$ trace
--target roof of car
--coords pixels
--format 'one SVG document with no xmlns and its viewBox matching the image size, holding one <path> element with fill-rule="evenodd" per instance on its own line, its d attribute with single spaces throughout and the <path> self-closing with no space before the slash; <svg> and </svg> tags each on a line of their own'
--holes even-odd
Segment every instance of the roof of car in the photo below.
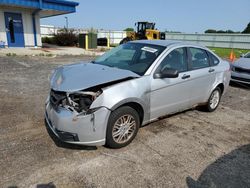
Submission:
<svg viewBox="0 0 250 188">
<path fill-rule="evenodd" d="M 204 46 L 197 44 L 186 42 L 175 40 L 134 40 L 136 41 L 132 41 L 130 42 L 137 43 L 149 44 L 163 46 L 165 47 L 176 44 L 181 45 L 187 45 L 198 46 L 204 48 Z"/>
</svg>

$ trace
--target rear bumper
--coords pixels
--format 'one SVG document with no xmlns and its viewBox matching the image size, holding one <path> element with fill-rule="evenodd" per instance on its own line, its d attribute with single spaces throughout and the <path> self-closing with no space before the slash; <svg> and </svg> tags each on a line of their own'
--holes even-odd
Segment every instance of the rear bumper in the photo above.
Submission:
<svg viewBox="0 0 250 188">
<path fill-rule="evenodd" d="M 49 128 L 54 134 L 57 137 L 64 142 L 81 145 L 96 146 L 104 145 L 106 136 L 106 129 L 109 115 L 111 111 L 103 107 L 99 109 L 92 114 L 78 116 L 69 110 L 64 108 L 60 108 L 56 111 L 49 103 L 46 104 L 45 115 L 45 119 L 47 124 Z"/>
</svg>

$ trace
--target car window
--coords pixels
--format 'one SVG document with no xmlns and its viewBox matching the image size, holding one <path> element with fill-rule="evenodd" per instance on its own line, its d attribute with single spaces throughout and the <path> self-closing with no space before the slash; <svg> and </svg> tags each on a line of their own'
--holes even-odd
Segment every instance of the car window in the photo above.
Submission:
<svg viewBox="0 0 250 188">
<path fill-rule="evenodd" d="M 159 71 L 166 67 L 170 69 L 175 69 L 179 71 L 177 72 L 182 72 L 187 71 L 188 67 L 187 64 L 187 60 L 186 49 L 184 48 L 179 48 L 175 49 L 168 54 L 161 63 L 159 67 L 158 66 L 157 71 Z"/>
<path fill-rule="evenodd" d="M 244 58 L 250 58 L 250 52 L 246 54 L 245 54 Z"/>
<path fill-rule="evenodd" d="M 109 52 L 105 54 L 103 59 L 108 62 L 112 67 L 116 66 L 116 64 L 126 65 L 130 60 L 131 62 L 135 54 L 137 49 L 132 46 L 128 46 L 130 47 L 122 48 L 117 48 L 120 50 L 114 51 L 112 55 L 109 55 Z M 105 56 L 107 54 L 110 56 Z M 97 60 L 96 61 L 97 63 Z"/>
<path fill-rule="evenodd" d="M 129 70 L 139 75 L 143 75 L 156 59 L 165 49 L 166 47 L 156 45 L 137 43 L 127 43 L 114 48 L 103 55 L 97 58 L 93 63 L 107 66 L 114 67 L 121 69 Z"/>
<path fill-rule="evenodd" d="M 192 69 L 198 69 L 202 68 L 209 67 L 209 62 L 208 57 L 206 51 L 198 48 L 189 48 L 190 53 L 191 57 L 191 65 Z"/>
<path fill-rule="evenodd" d="M 208 52 L 210 59 L 211 65 L 215 65 L 219 64 L 219 59 L 211 53 L 209 52 Z"/>
</svg>

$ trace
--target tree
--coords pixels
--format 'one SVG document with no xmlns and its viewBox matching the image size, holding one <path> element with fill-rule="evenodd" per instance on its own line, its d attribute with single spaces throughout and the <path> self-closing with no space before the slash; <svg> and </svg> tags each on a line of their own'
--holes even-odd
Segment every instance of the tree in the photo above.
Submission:
<svg viewBox="0 0 250 188">
<path fill-rule="evenodd" d="M 250 33 L 250 21 L 247 26 L 243 31 L 242 33 Z"/>
<path fill-rule="evenodd" d="M 216 33 L 217 31 L 213 29 L 209 29 L 204 32 L 206 33 Z"/>
<path fill-rule="evenodd" d="M 124 29 L 124 31 L 134 31 L 134 29 L 132 28 L 128 28 Z"/>
<path fill-rule="evenodd" d="M 218 30 L 217 33 L 226 33 L 226 31 L 222 30 Z"/>
<path fill-rule="evenodd" d="M 237 33 L 231 30 L 226 30 L 226 33 Z"/>
<path fill-rule="evenodd" d="M 206 33 L 227 33 L 231 34 L 234 33 L 238 33 L 231 30 L 217 30 L 213 29 L 209 29 L 204 32 Z"/>
</svg>

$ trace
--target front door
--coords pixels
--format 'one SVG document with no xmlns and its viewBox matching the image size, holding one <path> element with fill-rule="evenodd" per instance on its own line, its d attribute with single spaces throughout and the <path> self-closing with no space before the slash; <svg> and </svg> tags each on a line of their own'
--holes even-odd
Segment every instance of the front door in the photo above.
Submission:
<svg viewBox="0 0 250 188">
<path fill-rule="evenodd" d="M 6 33 L 8 42 L 8 46 L 11 47 L 24 47 L 24 37 L 23 28 L 22 15 L 18 13 L 12 13 L 6 12 L 4 13 L 5 17 L 5 21 Z"/>
<path fill-rule="evenodd" d="M 153 79 L 151 82 L 150 108 L 150 118 L 151 120 L 167 114 L 169 114 L 187 109 L 190 105 L 189 101 L 190 97 L 190 93 L 192 85 L 190 83 L 190 74 L 188 70 L 187 55 L 186 48 L 177 48 L 170 52 L 164 59 L 159 66 L 156 71 L 157 72 L 166 67 L 166 68 L 178 70 L 179 74 L 177 78 L 169 78 Z"/>
</svg>

